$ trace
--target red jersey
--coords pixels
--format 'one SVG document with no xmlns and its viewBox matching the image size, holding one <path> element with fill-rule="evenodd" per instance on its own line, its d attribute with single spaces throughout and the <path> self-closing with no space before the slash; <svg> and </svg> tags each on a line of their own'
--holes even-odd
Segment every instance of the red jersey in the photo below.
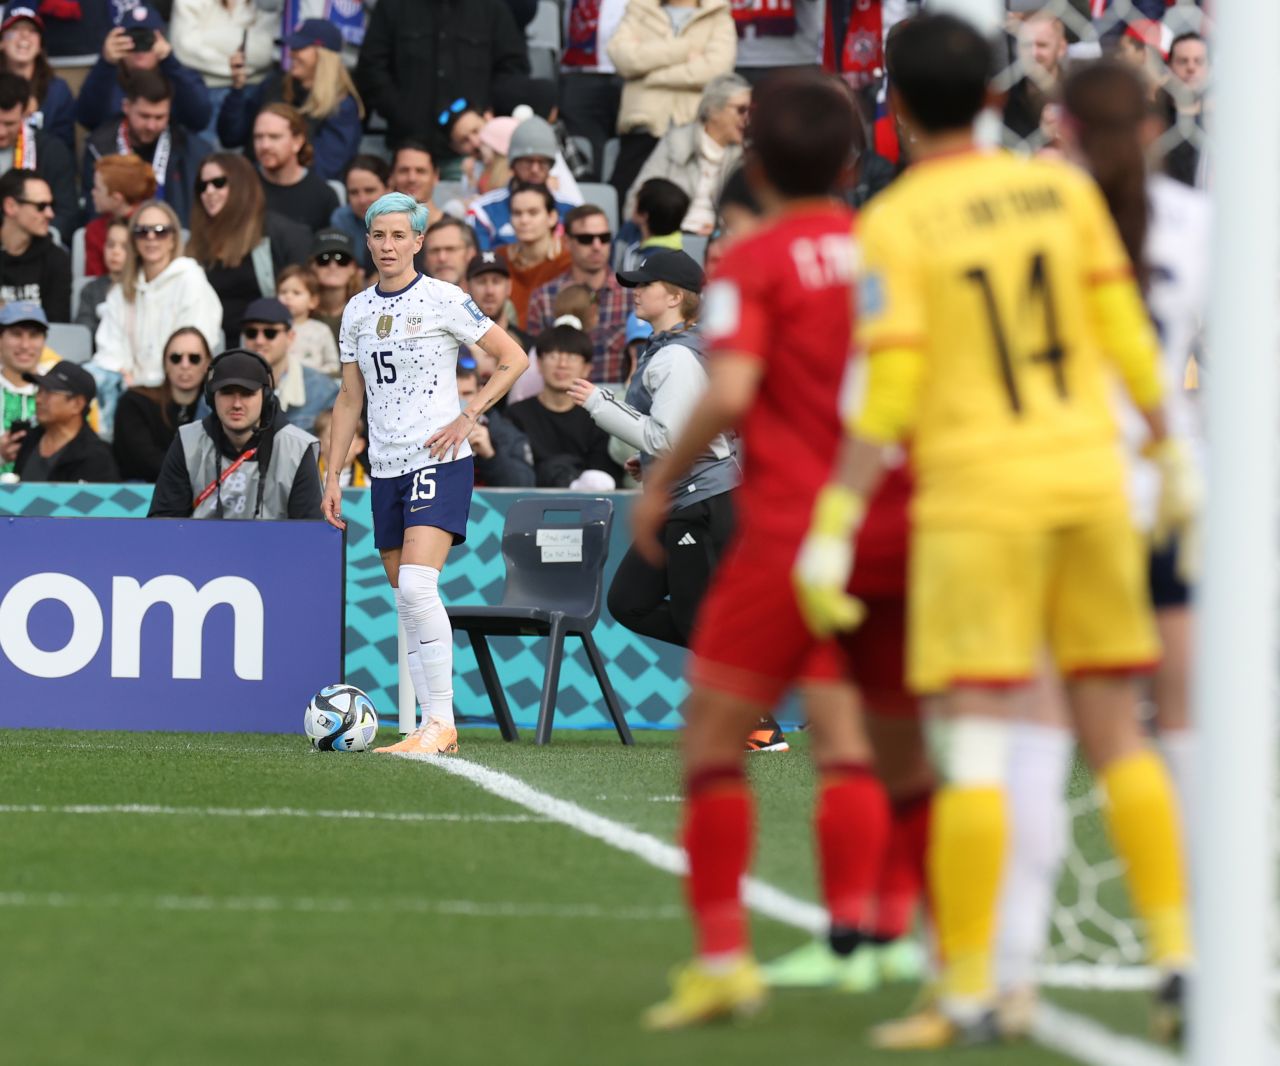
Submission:
<svg viewBox="0 0 1280 1066">
<path fill-rule="evenodd" d="M 759 359 L 764 373 L 754 402 L 739 427 L 744 475 L 735 501 L 741 535 L 773 539 L 780 549 L 793 553 L 807 532 L 816 495 L 829 478 L 843 434 L 840 401 L 853 336 L 854 214 L 835 202 L 794 206 L 729 248 L 707 287 L 700 323 L 709 354 L 737 353 Z M 861 535 L 853 591 L 876 595 L 901 594 L 905 582 L 906 506 L 910 492 L 904 473 L 893 473 L 872 502 Z"/>
</svg>

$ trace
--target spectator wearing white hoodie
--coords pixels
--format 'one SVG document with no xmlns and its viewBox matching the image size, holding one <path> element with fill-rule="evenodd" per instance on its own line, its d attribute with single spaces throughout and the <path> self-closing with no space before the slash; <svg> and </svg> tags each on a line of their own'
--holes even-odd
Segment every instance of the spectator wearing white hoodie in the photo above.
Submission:
<svg viewBox="0 0 1280 1066">
<path fill-rule="evenodd" d="M 232 87 L 231 57 L 239 52 L 244 62 L 244 74 L 250 83 L 257 84 L 272 69 L 274 42 L 280 31 L 279 13 L 267 11 L 252 0 L 174 0 L 170 26 L 170 35 L 174 54 L 184 66 L 198 73 L 208 87 L 213 116 L 203 135 L 213 139 L 217 118 L 222 102 Z"/>
<path fill-rule="evenodd" d="M 183 254 L 182 230 L 176 214 L 167 203 L 153 200 L 140 205 L 132 220 L 132 234 L 121 282 L 109 292 L 96 335 L 96 351 L 90 367 L 97 381 L 103 434 L 109 434 L 116 400 L 125 386 L 157 386 L 164 381 L 163 354 L 165 341 L 178 327 L 193 326 L 201 331 L 212 350 L 218 352 L 223 309 L 200 264 Z"/>
</svg>

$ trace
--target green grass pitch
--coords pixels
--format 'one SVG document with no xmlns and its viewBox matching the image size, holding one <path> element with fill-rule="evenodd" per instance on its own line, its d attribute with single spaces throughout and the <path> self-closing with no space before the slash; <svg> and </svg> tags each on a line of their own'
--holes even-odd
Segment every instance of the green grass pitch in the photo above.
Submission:
<svg viewBox="0 0 1280 1066">
<path fill-rule="evenodd" d="M 900 986 L 857 998 L 823 993 L 778 994 L 763 1017 L 750 1024 L 663 1035 L 641 1033 L 636 1016 L 664 992 L 667 969 L 689 954 L 678 880 L 565 826 L 544 820 L 429 766 L 385 757 L 311 753 L 302 737 L 12 731 L 0 738 L 0 1062 L 23 1066 L 256 1066 L 429 1063 L 540 1066 L 828 1063 L 954 1063 L 955 1055 L 878 1056 L 863 1047 L 868 1025 L 903 1010 L 914 990 Z M 550 748 L 503 744 L 492 730 L 464 731 L 461 755 L 666 840 L 673 840 L 679 812 L 673 735 L 641 735 L 636 749 L 625 750 L 608 734 L 560 733 Z M 802 750 L 751 759 L 761 805 L 756 875 L 794 894 L 815 898 L 809 815 L 813 777 Z M 1069 1061 L 1031 1044 L 964 1057 L 996 1066 L 1050 1066 Z M 1141 1027 L 1140 999 L 1072 996 L 1073 1010 L 1098 1004 L 1114 1026 Z M 765 959 L 800 943 L 801 933 L 757 917 L 753 929 L 758 953 Z M 372 811 L 388 817 L 351 819 L 244 812 Z M 184 809 L 179 813 L 66 811 L 131 805 Z"/>
</svg>

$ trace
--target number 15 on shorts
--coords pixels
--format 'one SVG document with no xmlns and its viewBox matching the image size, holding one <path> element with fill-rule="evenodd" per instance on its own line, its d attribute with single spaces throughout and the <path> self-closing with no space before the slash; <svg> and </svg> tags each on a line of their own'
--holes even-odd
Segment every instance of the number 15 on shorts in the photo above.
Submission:
<svg viewBox="0 0 1280 1066">
<path fill-rule="evenodd" d="M 436 494 L 436 483 L 435 479 L 436 471 L 433 467 L 415 472 L 410 498 L 411 502 L 429 501 L 434 499 Z"/>
</svg>

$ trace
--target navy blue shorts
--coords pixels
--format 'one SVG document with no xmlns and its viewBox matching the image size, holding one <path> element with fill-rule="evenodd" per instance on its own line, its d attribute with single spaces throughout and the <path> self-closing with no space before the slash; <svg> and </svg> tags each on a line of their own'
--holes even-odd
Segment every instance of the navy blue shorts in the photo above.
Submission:
<svg viewBox="0 0 1280 1066">
<path fill-rule="evenodd" d="M 468 456 L 463 459 L 442 463 L 392 478 L 371 477 L 371 500 L 375 545 L 380 551 L 403 546 L 405 528 L 412 526 L 433 526 L 451 533 L 455 545 L 465 541 L 469 511 L 474 484 L 473 458 Z"/>
<path fill-rule="evenodd" d="M 1191 598 L 1191 590 L 1177 573 L 1177 556 L 1179 545 L 1176 537 L 1163 549 L 1152 549 L 1150 554 L 1149 569 L 1149 578 L 1152 601 L 1156 610 L 1188 606 Z"/>
</svg>

